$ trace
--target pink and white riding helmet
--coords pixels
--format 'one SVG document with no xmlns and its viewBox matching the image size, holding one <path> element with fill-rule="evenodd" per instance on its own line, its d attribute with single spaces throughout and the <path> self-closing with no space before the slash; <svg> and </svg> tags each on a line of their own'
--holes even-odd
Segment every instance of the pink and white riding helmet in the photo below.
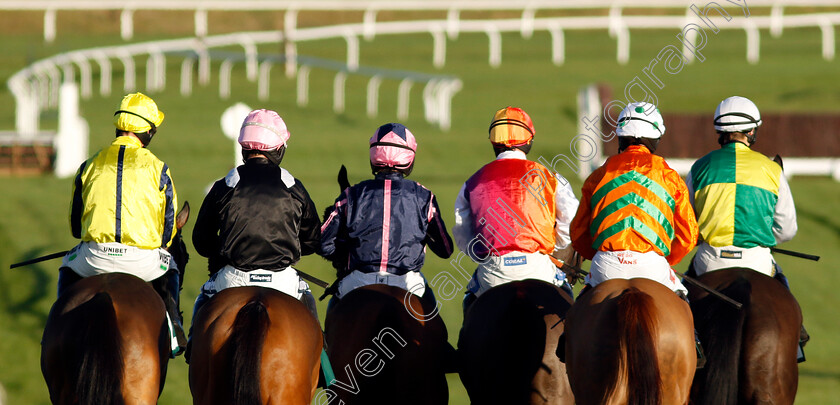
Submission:
<svg viewBox="0 0 840 405">
<path fill-rule="evenodd" d="M 417 146 L 416 140 L 412 133 L 403 125 L 398 123 L 389 123 L 379 127 L 373 136 L 369 139 L 370 147 L 370 162 L 372 166 L 379 168 L 387 167 L 399 169 L 405 169 L 410 167 L 414 162 Z"/>
<path fill-rule="evenodd" d="M 290 134 L 283 119 L 274 111 L 265 109 L 258 109 L 250 112 L 243 122 L 240 131 L 238 141 L 242 148 L 249 150 L 270 151 L 275 150 L 285 145 L 290 138 Z"/>
</svg>

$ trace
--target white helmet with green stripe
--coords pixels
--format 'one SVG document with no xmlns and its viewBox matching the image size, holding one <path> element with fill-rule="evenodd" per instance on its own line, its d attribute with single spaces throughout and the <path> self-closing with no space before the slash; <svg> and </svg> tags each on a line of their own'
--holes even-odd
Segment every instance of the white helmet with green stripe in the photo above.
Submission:
<svg viewBox="0 0 840 405">
<path fill-rule="evenodd" d="M 663 119 L 658 109 L 655 105 L 644 102 L 633 102 L 623 109 L 619 116 L 615 134 L 620 137 L 632 137 L 639 138 L 660 139 L 665 132 L 665 127 Z"/>
<path fill-rule="evenodd" d="M 756 105 L 750 100 L 744 97 L 737 96 L 733 96 L 722 101 L 718 106 L 715 112 L 714 127 L 717 132 L 747 132 L 754 128 L 759 127 L 762 123 L 760 113 Z"/>
</svg>

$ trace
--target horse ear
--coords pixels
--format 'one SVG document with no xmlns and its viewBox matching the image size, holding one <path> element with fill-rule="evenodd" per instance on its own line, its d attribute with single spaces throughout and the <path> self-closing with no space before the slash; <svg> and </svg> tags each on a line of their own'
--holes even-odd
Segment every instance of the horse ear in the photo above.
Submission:
<svg viewBox="0 0 840 405">
<path fill-rule="evenodd" d="M 342 164 L 340 169 L 338 173 L 337 180 L 340 187 L 340 192 L 343 192 L 346 188 L 350 187 L 350 183 L 349 183 L 347 171 L 346 167 Z"/>
<path fill-rule="evenodd" d="M 188 220 L 190 213 L 190 206 L 188 202 L 189 201 L 185 201 L 183 206 L 177 215 L 176 220 L 176 226 L 179 230 L 185 225 Z"/>
<path fill-rule="evenodd" d="M 776 154 L 772 161 L 776 162 L 784 171 L 783 163 L 782 159 L 779 154 Z"/>
</svg>

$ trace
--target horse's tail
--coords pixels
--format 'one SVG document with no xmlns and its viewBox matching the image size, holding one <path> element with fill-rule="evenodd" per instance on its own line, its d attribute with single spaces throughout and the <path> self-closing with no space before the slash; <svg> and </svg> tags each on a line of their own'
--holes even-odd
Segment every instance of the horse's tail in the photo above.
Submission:
<svg viewBox="0 0 840 405">
<path fill-rule="evenodd" d="M 731 298 L 741 303 L 743 307 L 739 310 L 720 299 L 713 297 L 704 298 L 705 305 L 696 305 L 695 315 L 697 320 L 698 330 L 702 333 L 700 337 L 708 360 L 704 368 L 698 371 L 695 381 L 704 380 L 698 387 L 706 386 L 702 390 L 702 397 L 697 403 L 698 405 L 730 403 L 736 403 L 738 398 L 739 367 L 742 347 L 742 338 L 745 321 L 750 306 L 751 284 L 746 280 L 740 277 L 722 291 Z"/>
<path fill-rule="evenodd" d="M 233 324 L 229 342 L 231 356 L 230 363 L 230 380 L 233 384 L 232 403 L 242 405 L 261 404 L 260 377 L 261 355 L 270 322 L 267 310 L 263 302 L 256 300 L 251 300 L 240 309 Z"/>
<path fill-rule="evenodd" d="M 659 405 L 662 400 L 662 389 L 656 351 L 653 338 L 656 326 L 649 312 L 655 307 L 651 296 L 635 288 L 630 288 L 624 292 L 617 301 L 618 313 L 618 329 L 622 334 L 620 341 L 624 351 L 626 364 L 623 368 L 627 371 L 628 404 L 635 405 Z"/>
<path fill-rule="evenodd" d="M 84 321 L 75 323 L 71 326 L 74 330 L 65 336 L 73 336 L 72 350 L 74 358 L 69 366 L 77 376 L 75 387 L 79 405 L 109 404 L 124 404 L 121 394 L 124 366 L 121 343 L 119 338 L 117 320 L 112 299 L 107 292 L 99 292 L 77 309 Z"/>
</svg>

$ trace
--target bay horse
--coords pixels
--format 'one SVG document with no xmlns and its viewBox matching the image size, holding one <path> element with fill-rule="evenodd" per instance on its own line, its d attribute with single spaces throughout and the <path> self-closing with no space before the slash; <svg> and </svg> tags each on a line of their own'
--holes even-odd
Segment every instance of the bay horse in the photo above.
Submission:
<svg viewBox="0 0 840 405">
<path fill-rule="evenodd" d="M 511 282 L 490 288 L 468 307 L 458 341 L 459 374 L 473 404 L 575 404 L 566 374 L 566 366 L 555 354 L 559 336 L 563 333 L 565 316 L 572 304 L 572 299 L 558 287 L 540 280 L 531 279 Z"/>
<path fill-rule="evenodd" d="M 340 399 L 337 403 L 374 405 L 378 404 L 443 405 L 448 404 L 449 392 L 445 374 L 454 357 L 454 349 L 448 344 L 446 327 L 435 308 L 415 295 L 401 288 L 382 284 L 376 284 L 357 288 L 344 295 L 327 312 L 325 326 L 328 355 L 336 376 L 331 387 L 319 394 L 318 401 Z"/>
<path fill-rule="evenodd" d="M 319 324 L 303 303 L 288 294 L 269 288 L 253 286 L 226 288 L 208 300 L 197 314 L 193 324 L 192 345 L 189 370 L 189 382 L 194 404 L 210 405 L 219 404 L 255 405 L 260 404 L 288 404 L 307 405 L 311 403 L 318 383 L 323 336 Z"/>
<path fill-rule="evenodd" d="M 51 308 L 42 338 L 41 368 L 53 404 L 79 404 L 84 405 L 117 404 L 136 405 L 156 403 L 164 385 L 170 353 L 170 333 L 163 300 L 150 285 L 134 275 L 123 273 L 109 273 L 80 279 L 68 287 Z M 177 234 L 169 250 L 182 275 L 189 257 L 179 231 L 189 218 L 189 204 L 185 202 L 176 219 Z"/>
<path fill-rule="evenodd" d="M 667 287 L 648 279 L 636 278 L 632 279 L 611 279 L 603 282 L 578 298 L 567 314 L 565 340 L 565 358 L 570 384 L 577 404 L 688 404 L 689 392 L 696 365 L 696 354 L 693 333 L 692 314 L 688 305 Z"/>
<path fill-rule="evenodd" d="M 691 392 L 692 404 L 793 404 L 797 390 L 798 378 L 797 353 L 799 334 L 802 318 L 801 309 L 793 296 L 779 281 L 753 270 L 744 268 L 732 268 L 712 271 L 701 275 L 697 280 L 743 304 L 739 310 L 704 291 L 689 285 L 689 294 L 696 327 L 708 359 L 705 367 L 697 372 Z"/>
</svg>

